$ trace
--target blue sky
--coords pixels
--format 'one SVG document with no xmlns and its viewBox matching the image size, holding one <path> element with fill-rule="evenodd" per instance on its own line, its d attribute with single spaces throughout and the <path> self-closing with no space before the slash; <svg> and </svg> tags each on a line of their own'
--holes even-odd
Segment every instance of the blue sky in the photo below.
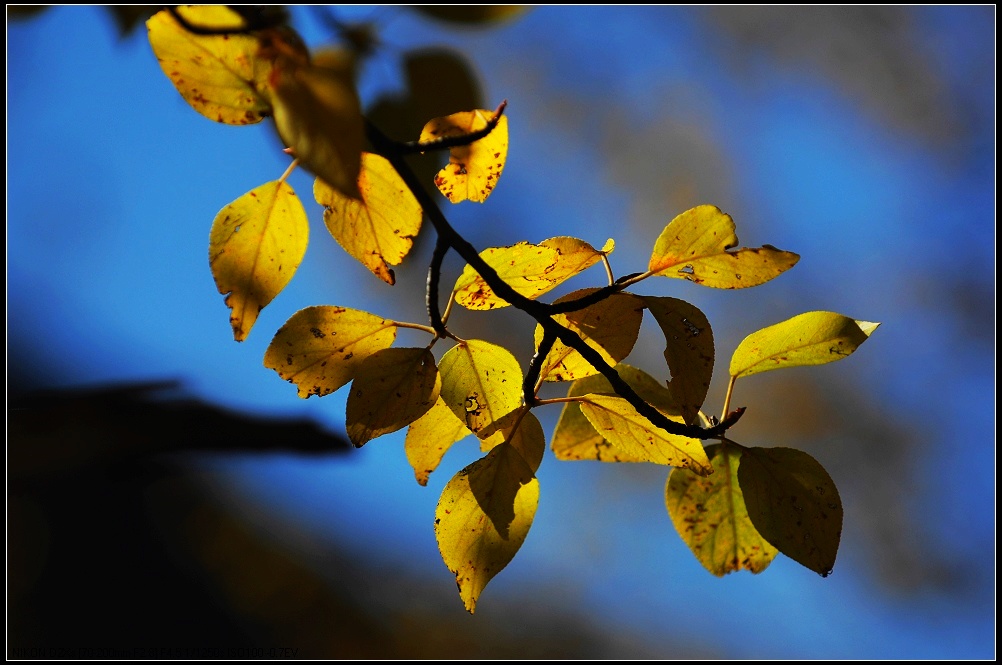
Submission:
<svg viewBox="0 0 1002 665">
<path fill-rule="evenodd" d="M 781 556 L 764 574 L 715 578 L 704 571 L 671 528 L 660 496 L 664 469 L 543 462 L 541 506 L 525 548 L 485 592 L 476 619 L 490 621 L 491 596 L 534 604 L 542 589 L 558 590 L 546 602 L 566 605 L 609 627 L 625 627 L 657 645 L 661 635 L 686 636 L 732 658 L 990 658 L 994 656 L 995 508 L 995 242 L 994 7 L 900 8 L 882 45 L 840 51 L 877 28 L 852 21 L 817 36 L 817 48 L 794 29 L 763 45 L 742 19 L 691 8 L 550 7 L 492 29 L 456 31 L 396 9 L 345 9 L 344 18 L 375 19 L 386 47 L 364 73 L 360 89 L 366 103 L 399 86 L 398 59 L 410 47 L 445 44 L 466 53 L 482 80 L 487 107 L 508 98 L 511 145 L 505 173 L 488 203 L 449 208 L 450 219 L 480 247 L 574 233 L 599 246 L 610 235 L 618 241 L 612 263 L 620 274 L 642 269 L 658 230 L 686 206 L 713 202 L 734 216 L 743 245 L 772 244 L 802 254 L 796 270 L 753 293 L 725 293 L 657 283 L 644 292 L 690 298 L 708 313 L 718 341 L 718 376 L 734 344 L 751 331 L 810 309 L 828 309 L 884 323 L 870 342 L 846 362 L 818 369 L 822 389 L 859 400 L 900 439 L 914 438 L 914 452 L 881 453 L 886 442 L 833 430 L 813 452 L 830 469 L 848 507 L 836 574 L 825 580 Z M 421 302 L 396 298 L 345 255 L 324 230 L 307 173 L 291 177 L 311 216 L 311 244 L 296 279 L 262 314 L 247 342 L 236 345 L 206 262 L 209 225 L 218 210 L 239 195 L 280 175 L 288 162 L 269 126 L 218 126 L 189 109 L 157 67 L 142 29 L 121 40 L 102 9 L 58 6 L 29 21 L 8 23 L 7 259 L 8 349 L 35 364 L 41 386 L 180 377 L 189 392 L 235 409 L 310 417 L 342 429 L 345 393 L 304 401 L 260 362 L 271 335 L 297 309 L 316 304 L 338 304 L 422 322 Z M 438 555 L 431 524 L 438 495 L 450 475 L 475 458 L 471 449 L 451 451 L 427 488 L 418 487 L 404 457 L 401 433 L 371 443 L 347 461 L 251 456 L 205 461 L 205 472 L 248 518 L 315 535 L 451 588 L 454 583 Z M 882 543 L 858 525 L 882 511 L 903 511 L 912 557 L 938 560 L 943 576 L 906 587 L 881 582 Z M 875 477 L 900 504 L 870 503 L 854 477 L 889 458 L 894 465 Z M 750 381 L 735 403 L 782 392 L 780 383 Z M 303 10 L 295 15 L 308 43 L 323 43 L 320 26 Z M 653 337 L 641 361 L 661 356 Z M 418 262 L 399 276 L 420 281 Z M 540 414 L 548 432 L 557 412 Z"/>
</svg>

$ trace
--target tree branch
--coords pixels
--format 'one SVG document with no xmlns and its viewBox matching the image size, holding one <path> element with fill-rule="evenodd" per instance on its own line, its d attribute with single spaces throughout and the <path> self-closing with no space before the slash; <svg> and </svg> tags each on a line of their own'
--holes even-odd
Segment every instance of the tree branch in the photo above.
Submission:
<svg viewBox="0 0 1002 665">
<path fill-rule="evenodd" d="M 388 138 L 366 119 L 366 133 L 375 150 L 389 161 L 416 198 L 438 234 L 436 252 L 440 242 L 455 250 L 484 280 L 497 296 L 534 318 L 544 330 L 544 337 L 548 335 L 554 337 L 579 353 L 594 367 L 608 379 L 614 390 L 654 425 L 672 434 L 701 439 L 718 438 L 741 417 L 743 408 L 731 414 L 715 427 L 708 429 L 676 422 L 669 419 L 639 396 L 602 357 L 596 350 L 584 342 L 581 337 L 552 318 L 554 313 L 581 309 L 625 288 L 626 282 L 605 287 L 588 296 L 556 306 L 532 300 L 520 294 L 499 276 L 495 270 L 482 259 L 476 249 L 454 229 L 404 159 L 404 153 L 400 151 L 401 144 Z M 475 133 L 454 138 L 464 140 L 457 145 L 464 145 L 476 140 Z M 433 297 L 437 308 L 437 292 Z"/>
</svg>

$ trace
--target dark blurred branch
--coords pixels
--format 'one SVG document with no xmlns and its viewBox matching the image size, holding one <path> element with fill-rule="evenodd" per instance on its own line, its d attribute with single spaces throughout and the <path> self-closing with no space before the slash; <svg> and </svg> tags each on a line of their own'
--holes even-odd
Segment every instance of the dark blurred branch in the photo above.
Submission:
<svg viewBox="0 0 1002 665">
<path fill-rule="evenodd" d="M 12 478 L 59 472 L 97 463 L 107 463 L 168 453 L 208 452 L 215 453 L 261 453 L 284 452 L 315 454 L 344 453 L 353 448 L 343 437 L 326 432 L 313 422 L 304 419 L 266 418 L 236 413 L 190 397 L 170 397 L 165 393 L 179 389 L 176 381 L 97 388 L 41 391 L 13 397 L 8 404 L 8 470 Z"/>
</svg>

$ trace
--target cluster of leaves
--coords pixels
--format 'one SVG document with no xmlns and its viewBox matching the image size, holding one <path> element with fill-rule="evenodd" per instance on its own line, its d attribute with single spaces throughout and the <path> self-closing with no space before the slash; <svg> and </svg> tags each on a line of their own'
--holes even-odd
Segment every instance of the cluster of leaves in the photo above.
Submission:
<svg viewBox="0 0 1002 665">
<path fill-rule="evenodd" d="M 315 306 L 296 312 L 274 336 L 263 362 L 307 397 L 328 395 L 350 383 L 346 417 L 348 436 L 356 446 L 406 427 L 405 452 L 422 486 L 453 444 L 473 433 L 484 455 L 457 473 L 445 486 L 434 519 L 442 558 L 456 577 L 462 599 L 471 613 L 484 587 L 515 555 L 530 530 L 539 497 L 537 474 L 547 440 L 533 409 L 555 403 L 563 409 L 550 443 L 556 459 L 654 463 L 671 467 L 664 496 L 671 521 L 701 563 L 716 576 L 742 569 L 760 573 L 780 551 L 825 576 L 834 565 L 842 524 L 842 507 L 835 485 L 823 467 L 805 452 L 786 448 L 745 447 L 725 435 L 744 410 L 728 411 L 736 379 L 774 369 L 827 363 L 850 355 L 879 325 L 828 312 L 809 312 L 748 335 L 731 356 L 729 383 L 720 420 L 703 412 L 716 354 L 710 324 L 697 306 L 676 298 L 641 295 L 626 290 L 651 277 L 670 277 L 717 289 L 740 289 L 764 284 L 794 266 L 799 256 L 770 246 L 739 248 L 733 220 L 714 206 L 700 205 L 675 217 L 656 239 L 646 271 L 615 278 L 609 259 L 615 244 L 610 238 L 599 250 L 584 240 L 563 236 L 476 251 L 452 227 L 404 157 L 448 149 L 450 162 L 433 177 L 434 186 L 451 202 L 486 201 L 503 172 L 509 142 L 503 104 L 495 110 L 472 109 L 429 120 L 415 142 L 392 141 L 363 116 L 347 52 L 310 55 L 285 23 L 255 25 L 252 17 L 224 7 L 180 7 L 159 12 L 147 22 L 150 41 L 163 70 L 195 110 L 223 124 L 250 124 L 270 117 L 294 161 L 284 175 L 241 196 L 221 210 L 212 225 L 209 262 L 220 292 L 225 294 L 235 340 L 245 340 L 259 313 L 289 282 L 303 258 L 308 240 L 308 221 L 302 203 L 285 179 L 298 164 L 317 175 L 313 192 L 328 230 L 348 253 L 388 285 L 427 218 L 438 235 L 429 271 L 427 302 L 430 325 L 392 320 L 377 314 L 335 306 Z M 447 327 L 453 305 L 481 312 L 514 305 L 536 321 L 535 352 L 525 371 L 509 350 L 483 340 L 461 338 Z M 635 346 L 645 311 L 652 315 L 665 335 L 666 382 L 623 362 Z M 538 299 L 572 277 L 598 264 L 605 268 L 605 285 L 576 291 L 547 304 Z M 444 312 L 438 307 L 442 259 L 452 249 L 469 263 L 452 286 Z M 398 328 L 423 330 L 431 337 L 426 347 L 393 347 Z M 543 399 L 538 394 L 545 382 L 569 382 L 566 397 Z M 431 349 L 441 340 L 453 344 L 437 361 Z"/>
</svg>

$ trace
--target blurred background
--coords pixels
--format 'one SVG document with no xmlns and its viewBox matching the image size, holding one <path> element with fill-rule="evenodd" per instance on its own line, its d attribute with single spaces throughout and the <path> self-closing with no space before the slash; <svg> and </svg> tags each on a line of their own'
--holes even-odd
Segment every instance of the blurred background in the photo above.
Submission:
<svg viewBox="0 0 1002 665">
<path fill-rule="evenodd" d="M 543 461 L 540 504 L 531 533 L 515 560 L 488 586 L 471 618 L 434 543 L 433 510 L 447 480 L 479 455 L 472 440 L 455 444 L 425 488 L 414 481 L 399 431 L 355 450 L 343 442 L 345 391 L 306 401 L 261 362 L 271 336 L 297 309 L 332 303 L 423 324 L 423 283 L 431 245 L 425 233 L 389 288 L 343 252 L 325 231 L 307 173 L 290 178 L 311 215 L 311 243 L 295 280 L 261 315 L 246 343 L 236 344 L 206 261 L 209 228 L 220 207 L 282 173 L 288 162 L 269 124 L 238 128 L 211 123 L 187 106 L 161 71 L 145 37 L 145 10 L 63 7 L 28 12 L 7 8 L 7 114 L 8 658 L 48 649 L 218 650 L 223 656 L 286 655 L 338 658 L 993 658 L 995 654 L 995 7 L 532 8 L 485 22 L 459 22 L 405 8 L 294 8 L 291 20 L 312 47 L 347 41 L 367 50 L 359 86 L 370 117 L 392 135 L 409 141 L 432 116 L 509 101 L 510 150 L 504 174 L 488 202 L 448 207 L 453 224 L 479 248 L 574 234 L 599 247 L 610 236 L 618 243 L 610 261 L 618 275 L 645 269 L 654 240 L 671 218 L 696 204 L 713 203 L 734 217 L 742 246 L 775 245 L 802 255 L 794 270 L 755 290 L 717 291 L 677 280 L 647 280 L 637 292 L 686 298 L 705 311 L 713 327 L 718 363 L 706 411 L 720 411 L 730 353 L 745 335 L 804 311 L 829 310 L 883 324 L 854 356 L 833 365 L 753 376 L 738 383 L 732 404 L 749 410 L 730 436 L 746 445 L 800 447 L 827 467 L 846 505 L 842 541 L 834 574 L 825 580 L 781 555 L 762 575 L 711 576 L 676 534 L 664 507 L 665 467 Z M 533 330 L 526 316 L 506 311 L 454 314 L 459 334 L 505 343 L 527 366 Z M 629 362 L 666 379 L 661 331 L 649 321 Z M 605 281 L 596 267 L 555 294 Z M 549 433 L 560 408 L 536 410 Z M 453 254 L 446 262 L 446 285 L 463 269 Z"/>
</svg>

